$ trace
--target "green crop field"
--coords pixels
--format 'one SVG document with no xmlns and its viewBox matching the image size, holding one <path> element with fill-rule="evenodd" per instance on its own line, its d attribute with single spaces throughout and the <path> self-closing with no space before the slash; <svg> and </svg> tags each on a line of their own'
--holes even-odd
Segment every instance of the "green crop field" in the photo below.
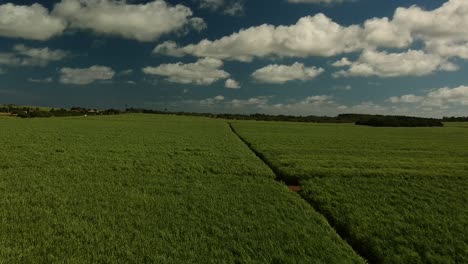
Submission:
<svg viewBox="0 0 468 264">
<path fill-rule="evenodd" d="M 226 121 L 202 118 L 147 115 L 111 116 L 36 119 L 0 118 L 0 263 L 360 263 L 364 262 L 328 223 L 326 219 L 297 194 L 275 180 L 272 171 L 245 146 L 230 129 Z"/>
<path fill-rule="evenodd" d="M 461 127 L 468 128 L 468 122 L 448 122 L 444 124 L 445 126 L 450 127 Z"/>
<path fill-rule="evenodd" d="M 362 255 L 374 263 L 468 263 L 468 130 L 464 123 L 455 123 L 443 128 L 375 128 L 350 125 L 258 122 L 233 122 L 234 129 L 285 181 L 300 182 L 303 188 L 300 194 L 329 219 L 341 235 Z"/>
<path fill-rule="evenodd" d="M 0 116 L 0 263 L 289 263 L 363 263 L 367 260 L 372 263 L 468 263 L 468 126 L 464 123 L 449 123 L 440 128 L 376 128 L 356 126 L 349 124 L 321 124 L 237 121 L 191 117 L 128 114 L 113 116 L 23 119 Z M 278 177 L 291 184 L 301 184 L 300 194 L 293 193 L 284 185 L 276 181 Z"/>
</svg>

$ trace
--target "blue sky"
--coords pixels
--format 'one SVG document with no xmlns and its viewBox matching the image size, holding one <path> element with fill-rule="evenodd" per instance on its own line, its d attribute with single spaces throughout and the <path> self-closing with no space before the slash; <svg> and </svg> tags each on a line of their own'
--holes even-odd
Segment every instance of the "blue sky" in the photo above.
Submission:
<svg viewBox="0 0 468 264">
<path fill-rule="evenodd" d="M 211 0 L 163 1 L 63 0 L 57 1 L 0 1 L 0 103 L 62 107 L 80 106 L 98 108 L 140 107 L 178 111 L 290 114 L 299 115 L 335 115 L 339 113 L 369 113 L 429 116 L 468 115 L 468 1 L 462 0 L 389 1 L 363 0 L 346 1 L 324 0 Z"/>
</svg>

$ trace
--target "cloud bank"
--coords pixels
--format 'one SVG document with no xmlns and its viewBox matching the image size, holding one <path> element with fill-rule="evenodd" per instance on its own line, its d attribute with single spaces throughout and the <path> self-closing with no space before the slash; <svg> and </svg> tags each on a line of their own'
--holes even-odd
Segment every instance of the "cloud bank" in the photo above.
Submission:
<svg viewBox="0 0 468 264">
<path fill-rule="evenodd" d="M 192 17 L 193 14 L 189 7 L 182 5 L 171 6 L 162 0 L 158 0 L 143 4 L 128 4 L 124 1 L 106 0 L 63 0 L 54 6 L 53 14 L 66 20 L 72 28 L 84 29 L 91 30 L 99 34 L 114 35 L 130 39 L 134 39 L 140 41 L 153 41 L 159 38 L 161 35 L 173 32 L 179 32 L 188 27 L 200 30 L 204 29 L 206 26 L 202 18 Z"/>
<path fill-rule="evenodd" d="M 173 33 L 184 33 L 190 29 L 201 30 L 207 27 L 203 19 L 194 16 L 191 9 L 183 5 L 172 6 L 163 0 L 157 0 L 142 4 L 131 4 L 126 1 L 110 0 L 62 0 L 56 4 L 51 12 L 43 6 L 37 3 L 29 6 L 9 3 L 0 5 L 0 36 L 44 41 L 62 34 L 66 28 L 88 30 L 98 34 L 111 35 L 139 41 L 153 41 L 166 34 Z"/>
</svg>

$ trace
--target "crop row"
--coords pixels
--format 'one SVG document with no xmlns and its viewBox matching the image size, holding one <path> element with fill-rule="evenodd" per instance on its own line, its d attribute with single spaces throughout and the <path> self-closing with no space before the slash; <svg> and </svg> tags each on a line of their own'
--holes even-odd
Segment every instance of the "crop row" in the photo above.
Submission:
<svg viewBox="0 0 468 264">
<path fill-rule="evenodd" d="M 442 128 L 372 128 L 349 125 L 273 123 L 263 122 L 236 122 L 232 124 L 238 133 L 278 171 L 285 181 L 293 179 L 300 182 L 303 190 L 300 194 L 319 211 L 326 216 L 339 233 L 363 256 L 374 263 L 468 263 L 468 207 L 468 140 L 468 130 L 459 125 Z"/>
</svg>

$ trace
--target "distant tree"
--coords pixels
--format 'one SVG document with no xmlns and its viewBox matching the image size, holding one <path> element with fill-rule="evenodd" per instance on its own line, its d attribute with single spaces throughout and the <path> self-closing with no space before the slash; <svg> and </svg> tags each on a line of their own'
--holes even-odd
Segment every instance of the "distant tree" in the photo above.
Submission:
<svg viewBox="0 0 468 264">
<path fill-rule="evenodd" d="M 8 104 L 7 107 L 8 111 L 7 109 L 7 112 L 9 115 L 11 110 L 14 106 L 13 104 Z"/>
<path fill-rule="evenodd" d="M 468 116 L 464 117 L 445 117 L 443 118 L 443 122 L 468 122 Z"/>
<path fill-rule="evenodd" d="M 384 116 L 376 115 L 374 116 L 367 116 L 363 118 L 356 121 L 355 124 L 357 125 L 361 125 L 379 127 L 442 127 L 443 123 L 439 119 L 425 118 L 412 117 L 402 116 Z"/>
</svg>

